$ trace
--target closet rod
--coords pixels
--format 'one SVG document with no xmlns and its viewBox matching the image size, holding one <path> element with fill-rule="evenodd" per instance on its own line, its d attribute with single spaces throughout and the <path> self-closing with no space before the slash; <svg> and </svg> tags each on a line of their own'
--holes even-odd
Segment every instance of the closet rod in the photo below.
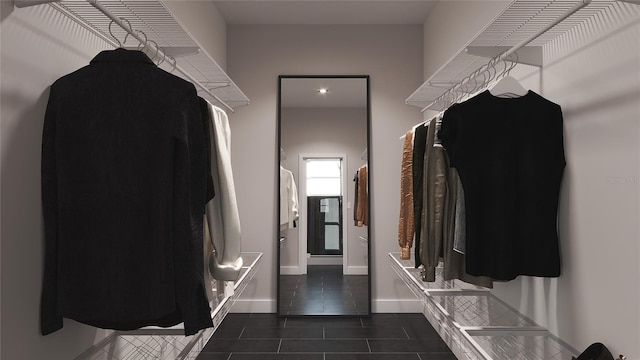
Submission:
<svg viewBox="0 0 640 360">
<path fill-rule="evenodd" d="M 147 41 L 127 24 L 105 7 L 97 0 L 86 0 L 88 3 L 101 12 L 119 26 L 141 43 L 145 43 L 152 51 L 156 52 L 157 56 L 167 59 L 172 58 L 174 67 L 178 71 L 191 82 L 232 112 L 235 112 L 234 109 L 214 94 L 206 87 L 178 65 L 175 58 L 169 57 L 165 54 L 161 47 L 157 47 L 153 42 Z M 42 4 L 59 2 L 62 0 L 14 0 L 14 5 L 20 8 Z M 102 37 L 106 36 L 98 31 L 93 31 Z M 77 21 L 84 26 L 78 19 L 73 18 L 74 21 Z M 112 42 L 111 37 L 108 42 Z"/>
<path fill-rule="evenodd" d="M 529 43 L 573 14 L 577 11 L 585 7 L 593 1 L 591 0 L 581 0 L 581 1 L 555 20 L 520 42 L 509 49 L 496 58 L 496 63 L 504 60 L 517 51 Z M 481 74 L 477 73 L 474 77 L 461 81 L 449 89 L 452 89 L 476 78 Z M 438 98 L 421 110 L 422 113 L 427 110 L 437 103 Z"/>
<path fill-rule="evenodd" d="M 145 43 L 145 39 L 121 20 L 120 18 L 112 13 L 97 0 L 87 0 L 91 5 L 100 11 L 130 34 L 141 43 Z M 177 60 L 173 58 L 175 68 L 187 78 L 195 85 L 201 88 L 205 92 L 216 100 L 232 112 L 235 112 L 233 108 L 227 104 L 187 72 L 178 65 L 177 64 Z M 157 47 L 152 43 L 146 43 L 152 51 L 157 51 L 157 55 L 165 58 L 166 56 L 163 50 Z"/>
</svg>

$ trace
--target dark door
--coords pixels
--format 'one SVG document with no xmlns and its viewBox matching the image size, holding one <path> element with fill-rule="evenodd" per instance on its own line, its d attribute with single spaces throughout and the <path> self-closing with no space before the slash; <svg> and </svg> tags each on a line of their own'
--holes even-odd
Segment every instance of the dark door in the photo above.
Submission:
<svg viewBox="0 0 640 360">
<path fill-rule="evenodd" d="M 342 196 L 308 196 L 308 206 L 307 251 L 312 255 L 342 255 L 343 242 L 342 235 Z"/>
</svg>

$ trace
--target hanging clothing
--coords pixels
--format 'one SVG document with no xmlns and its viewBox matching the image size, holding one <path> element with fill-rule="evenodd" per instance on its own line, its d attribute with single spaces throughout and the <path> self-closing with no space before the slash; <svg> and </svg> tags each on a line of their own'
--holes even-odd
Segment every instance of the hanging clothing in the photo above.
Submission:
<svg viewBox="0 0 640 360">
<path fill-rule="evenodd" d="M 455 222 L 454 238 L 453 249 L 461 254 L 465 254 L 466 228 L 466 215 L 465 210 L 464 191 L 458 174 L 456 169 L 456 177 L 455 181 L 457 190 L 456 204 L 455 211 Z"/>
<path fill-rule="evenodd" d="M 448 164 L 446 160 L 446 154 L 443 148 L 434 146 L 436 123 L 436 119 L 434 118 L 427 130 L 424 160 L 424 169 L 422 199 L 423 202 L 422 213 L 420 244 L 419 242 L 421 261 L 425 269 L 425 281 L 435 281 L 435 269 L 439 263 L 443 242 L 444 212 L 446 189 L 446 185 Z"/>
<path fill-rule="evenodd" d="M 459 177 L 456 169 L 449 166 L 449 160 L 445 152 L 447 168 L 447 187 L 444 204 L 444 212 L 442 246 L 442 255 L 444 264 L 443 273 L 443 279 L 447 281 L 457 279 L 467 283 L 488 288 L 493 288 L 493 279 L 485 276 L 475 276 L 471 275 L 466 272 L 465 255 L 459 252 L 454 249 L 458 227 L 462 227 L 463 232 L 465 228 L 464 223 L 457 217 L 460 213 L 464 214 L 464 208 L 459 213 L 458 208 L 459 203 L 458 198 L 463 191 L 459 191 L 461 186 L 458 181 Z"/>
<path fill-rule="evenodd" d="M 449 156 L 452 166 L 457 168 L 464 190 L 466 214 L 466 271 L 473 275 L 482 275 L 501 280 L 510 280 L 520 275 L 555 277 L 560 275 L 560 260 L 557 230 L 557 211 L 560 187 L 565 161 L 563 145 L 563 120 L 560 106 L 531 91 L 519 98 L 502 98 L 494 96 L 487 90 L 462 103 L 454 105 L 446 111 L 439 136 Z"/>
<path fill-rule="evenodd" d="M 211 136 L 211 123 L 208 108 L 208 103 L 204 98 L 198 97 L 199 102 L 201 118 L 204 130 L 205 142 L 206 150 L 205 154 L 206 162 L 206 191 L 205 204 L 209 202 L 214 196 L 214 188 L 211 167 L 211 155 L 212 151 Z M 203 275 L 206 294 L 210 307 L 215 306 L 217 296 L 213 293 L 214 279 L 208 266 L 210 257 L 215 253 L 212 242 L 205 210 L 205 214 L 203 220 L 204 225 L 203 248 Z"/>
<path fill-rule="evenodd" d="M 410 129 L 406 134 L 403 149 L 403 155 L 401 169 L 401 192 L 400 197 L 401 199 L 398 232 L 398 241 L 400 249 L 400 258 L 406 260 L 410 259 L 410 252 L 414 237 L 413 192 L 412 151 L 412 143 L 413 133 Z"/>
<path fill-rule="evenodd" d="M 368 169 L 367 165 L 364 165 L 359 168 L 358 173 L 358 178 L 357 187 L 358 189 L 356 205 L 356 226 L 359 227 L 368 226 L 369 209 L 368 200 Z"/>
<path fill-rule="evenodd" d="M 354 204 L 355 204 L 353 213 L 354 225 L 354 226 L 358 226 L 358 208 L 359 202 L 358 204 L 359 198 L 359 170 L 357 170 L 355 175 L 353 179 L 354 183 Z"/>
<path fill-rule="evenodd" d="M 209 128 L 212 148 L 210 158 L 215 197 L 206 204 L 206 215 L 215 255 L 209 257 L 209 268 L 213 277 L 218 280 L 233 281 L 237 280 L 243 263 L 240 256 L 241 248 L 241 227 L 236 197 L 231 160 L 231 134 L 227 115 L 225 111 L 208 103 L 208 112 L 211 124 Z"/>
<path fill-rule="evenodd" d="M 299 207 L 297 186 L 292 172 L 280 166 L 280 230 L 282 231 L 294 227 L 294 223 L 299 217 Z"/>
<path fill-rule="evenodd" d="M 414 227 L 416 241 L 414 253 L 415 263 L 415 267 L 417 268 L 422 264 L 420 256 L 420 243 L 422 219 L 423 193 L 424 181 L 423 182 L 424 168 L 424 159 L 426 144 L 427 129 L 429 125 L 427 124 L 416 127 L 414 134 L 412 160 L 413 184 Z"/>
<path fill-rule="evenodd" d="M 206 162 L 206 191 L 205 204 L 215 197 L 215 193 L 211 168 L 211 157 L 213 153 L 212 145 L 211 132 L 211 122 L 208 107 L 208 103 L 205 99 L 198 97 L 201 118 L 202 124 L 203 124 L 206 150 L 205 154 Z"/>
<path fill-rule="evenodd" d="M 213 325 L 203 281 L 203 217 L 206 194 L 206 146 L 196 90 L 192 84 L 157 67 L 143 52 L 120 49 L 100 52 L 88 65 L 55 81 L 51 87 L 44 123 L 42 145 L 42 194 L 45 234 L 45 259 L 41 308 L 41 331 L 44 336 L 63 327 L 63 317 L 101 328 L 128 330 L 150 325 L 169 326 L 184 322 L 186 336 Z"/>
</svg>

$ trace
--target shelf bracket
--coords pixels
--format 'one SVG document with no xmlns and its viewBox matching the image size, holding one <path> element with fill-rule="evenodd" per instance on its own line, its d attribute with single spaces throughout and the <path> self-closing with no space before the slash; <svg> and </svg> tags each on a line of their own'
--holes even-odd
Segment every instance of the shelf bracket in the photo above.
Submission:
<svg viewBox="0 0 640 360">
<path fill-rule="evenodd" d="M 542 46 L 524 46 L 516 51 L 518 63 L 530 65 L 538 67 L 542 67 L 543 61 L 543 51 Z M 494 58 L 507 51 L 513 47 L 507 46 L 468 46 L 465 50 L 467 54 L 488 58 Z"/>
<path fill-rule="evenodd" d="M 229 82 L 202 82 L 202 84 L 210 90 L 212 90 L 227 87 L 231 85 L 231 83 Z"/>
</svg>

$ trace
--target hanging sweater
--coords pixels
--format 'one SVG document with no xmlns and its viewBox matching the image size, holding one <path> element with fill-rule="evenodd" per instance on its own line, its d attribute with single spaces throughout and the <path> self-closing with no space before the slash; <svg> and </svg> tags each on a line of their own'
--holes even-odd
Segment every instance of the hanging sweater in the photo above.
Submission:
<svg viewBox="0 0 640 360">
<path fill-rule="evenodd" d="M 410 250 L 412 246 L 414 236 L 413 193 L 412 150 L 412 142 L 413 134 L 411 129 L 406 133 L 403 151 L 403 155 L 401 169 L 401 196 L 398 236 L 398 241 L 400 249 L 400 255 L 401 259 L 410 259 Z"/>
</svg>

